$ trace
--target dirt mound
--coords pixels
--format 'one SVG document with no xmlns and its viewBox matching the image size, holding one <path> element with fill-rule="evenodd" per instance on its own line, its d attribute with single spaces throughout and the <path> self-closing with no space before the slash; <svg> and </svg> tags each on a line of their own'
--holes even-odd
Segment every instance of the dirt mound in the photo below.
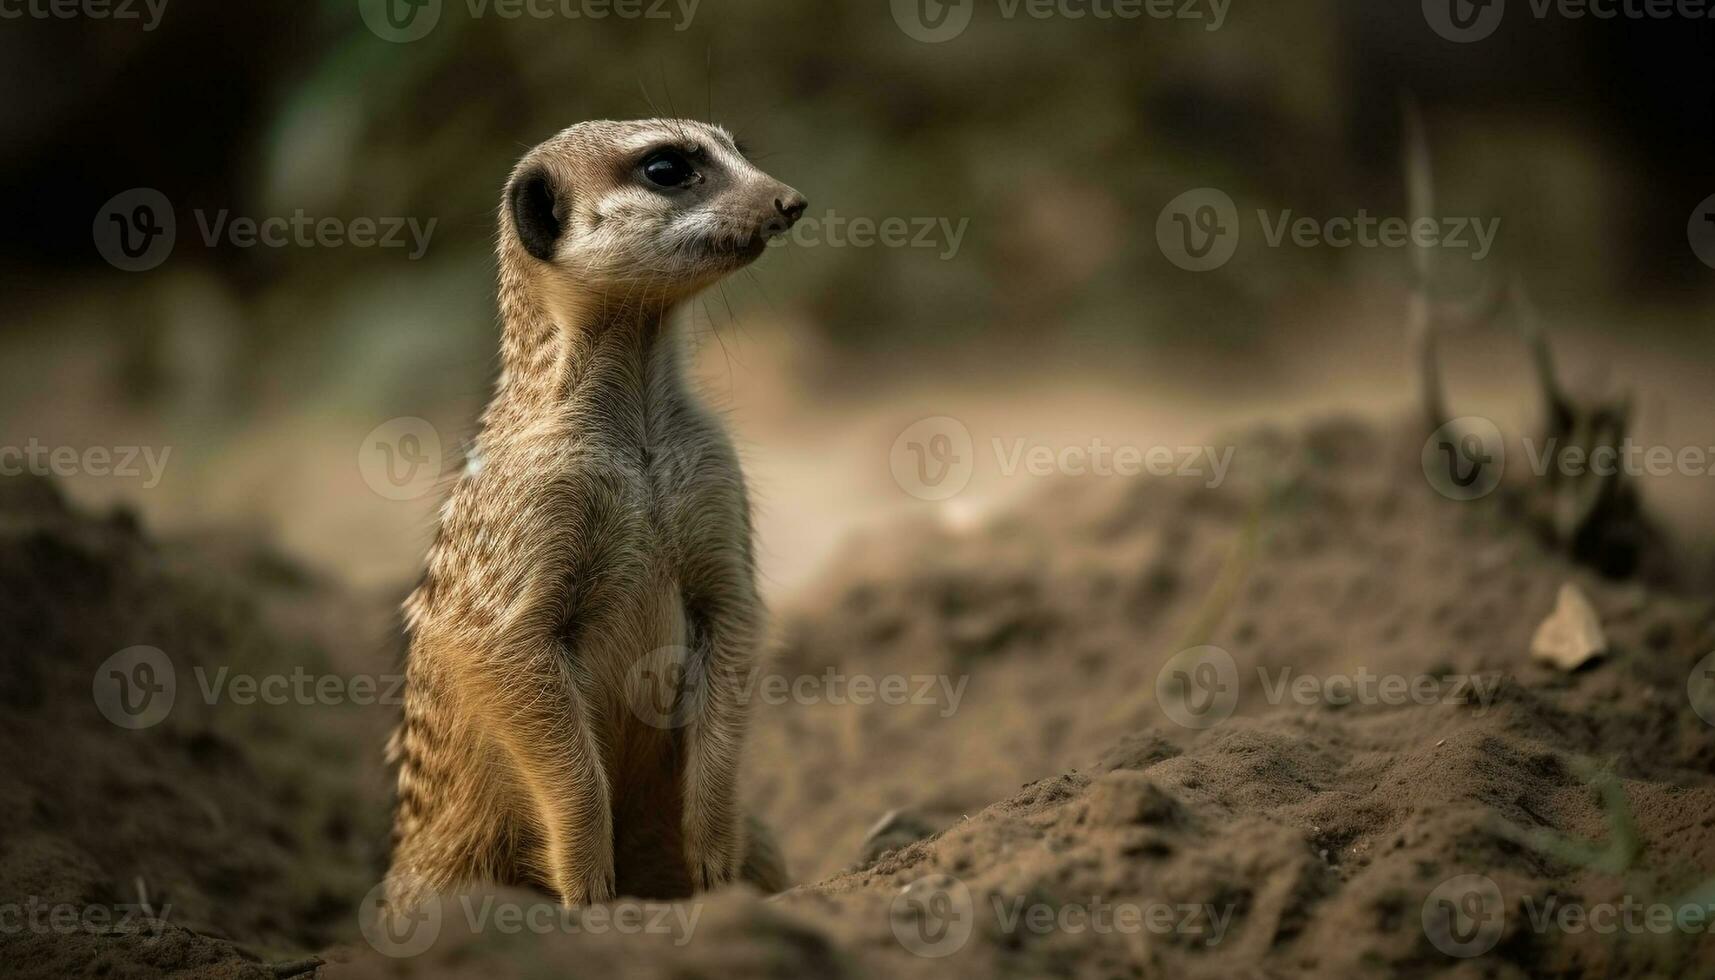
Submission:
<svg viewBox="0 0 1715 980">
<path fill-rule="evenodd" d="M 393 709 L 320 704 L 261 708 L 203 696 L 198 671 L 391 672 L 386 602 L 354 599 L 244 549 L 149 545 L 126 523 L 71 516 L 34 483 L 0 503 L 0 620 L 20 654 L 7 660 L 5 740 L 22 767 L 5 775 L 0 903 L 42 896 L 77 905 L 173 902 L 162 936 L 0 931 L 0 954 L 42 976 L 80 973 L 285 975 L 316 954 L 324 976 L 551 976 L 1200 975 L 1671 973 L 1715 961 L 1705 913 L 1715 905 L 1715 728 L 1698 715 L 1700 663 L 1715 647 L 1715 603 L 1602 578 L 1572 564 L 1525 526 L 1507 494 L 1456 504 L 1428 489 L 1413 440 L 1347 420 L 1292 434 L 1266 430 L 1240 438 L 1228 480 L 1070 480 L 976 529 L 913 524 L 854 546 L 820 587 L 783 613 L 780 651 L 752 688 L 755 724 L 746 795 L 779 836 L 800 887 L 770 901 L 740 888 L 677 906 L 628 903 L 567 913 L 515 892 L 443 898 L 426 933 L 365 935 L 360 909 L 383 864 L 387 796 L 377 750 Z M 136 732 L 108 722 L 90 688 L 106 658 L 139 643 L 169 651 L 180 682 L 171 717 Z M 1530 637 L 1567 581 L 1585 590 L 1605 625 L 1609 652 L 1570 675 L 1531 662 Z"/>
<path fill-rule="evenodd" d="M 380 714 L 272 703 L 260 691 L 246 697 L 234 677 L 392 668 L 383 661 L 363 669 L 338 662 L 316 633 L 351 637 L 374 627 L 354 605 L 264 554 L 241 548 L 169 547 L 150 543 L 125 513 L 100 521 L 71 513 L 46 483 L 35 479 L 0 479 L 0 634 L 4 642 L 0 737 L 8 763 L 0 773 L 0 902 L 11 915 L 0 926 L 0 957 L 12 975 L 59 977 L 86 975 L 153 976 L 188 970 L 211 976 L 271 976 L 262 958 L 292 959 L 350 934 L 351 900 L 373 881 L 385 847 L 386 789 L 373 781 L 379 767 L 354 765 L 353 754 L 378 756 Z"/>
</svg>

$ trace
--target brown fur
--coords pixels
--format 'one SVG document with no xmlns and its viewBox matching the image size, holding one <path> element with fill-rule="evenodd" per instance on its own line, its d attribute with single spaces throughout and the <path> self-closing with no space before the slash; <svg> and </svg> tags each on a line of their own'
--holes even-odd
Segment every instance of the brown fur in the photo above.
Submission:
<svg viewBox="0 0 1715 980">
<path fill-rule="evenodd" d="M 747 718 L 739 687 L 753 663 L 764 623 L 753 566 L 751 522 L 742 473 L 727 434 L 686 387 L 674 310 L 697 291 L 749 262 L 803 211 L 802 197 L 746 162 L 724 130 L 692 121 L 580 123 L 526 154 L 512 180 L 546 179 L 559 232 L 548 257 L 533 255 L 520 234 L 512 185 L 503 203 L 498 245 L 503 368 L 473 453 L 473 465 L 450 491 L 423 580 L 405 606 L 410 641 L 405 719 L 388 748 L 398 767 L 399 802 L 390 895 L 405 906 L 421 891 L 484 883 L 537 886 L 570 905 L 602 901 L 619 894 L 673 898 L 733 880 L 746 860 L 746 831 L 734 792 Z M 659 189 L 643 178 L 640 164 L 662 145 L 696 151 L 697 180 L 681 188 Z M 762 846 L 748 861 L 782 877 Z"/>
</svg>

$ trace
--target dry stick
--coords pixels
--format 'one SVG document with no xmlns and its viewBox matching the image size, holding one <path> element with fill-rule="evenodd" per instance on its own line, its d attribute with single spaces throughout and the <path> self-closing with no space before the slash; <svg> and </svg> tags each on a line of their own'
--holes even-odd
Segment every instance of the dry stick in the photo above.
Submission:
<svg viewBox="0 0 1715 980">
<path fill-rule="evenodd" d="M 1270 501 L 1271 492 L 1266 491 L 1252 507 L 1235 548 L 1224 562 L 1216 581 L 1200 606 L 1191 626 L 1183 636 L 1178 649 L 1183 650 L 1207 644 L 1233 604 L 1236 595 L 1246 578 L 1259 550 L 1264 513 Z"/>
<path fill-rule="evenodd" d="M 1182 634 L 1178 646 L 1168 655 L 1207 644 L 1231 607 L 1255 560 L 1259 548 L 1266 510 L 1280 495 L 1280 486 L 1268 486 L 1249 510 L 1238 541 L 1223 563 L 1216 580 L 1197 609 L 1190 627 Z M 1136 710 L 1136 701 L 1121 701 L 1110 712 L 1110 717 L 1117 717 L 1121 713 L 1129 715 Z M 1152 689 L 1145 701 L 1153 701 L 1155 696 Z"/>
<path fill-rule="evenodd" d="M 1512 286 L 1511 300 L 1517 319 L 1519 332 L 1531 356 L 1534 371 L 1543 396 L 1544 425 L 1551 435 L 1570 426 L 1574 414 L 1571 406 L 1557 380 L 1551 349 L 1538 317 L 1521 278 L 1515 278 Z"/>
<path fill-rule="evenodd" d="M 1431 431 L 1438 429 L 1448 421 L 1439 363 L 1435 318 L 1430 292 L 1434 274 L 1434 252 L 1420 244 L 1414 244 L 1412 251 L 1414 277 L 1408 307 L 1409 338 L 1419 369 L 1419 392 L 1424 419 Z M 1434 212 L 1432 169 L 1424 123 L 1415 101 L 1408 98 L 1404 107 L 1406 138 L 1405 154 L 1408 207 L 1412 223 Z"/>
<path fill-rule="evenodd" d="M 1522 830 L 1502 821 L 1498 829 L 1500 836 L 1531 848 L 1555 860 L 1573 867 L 1613 876 L 1628 876 L 1630 894 L 1654 890 L 1639 881 L 1639 861 L 1645 846 L 1622 782 L 1610 767 L 1599 767 L 1575 758 L 1573 768 L 1600 793 L 1608 826 L 1607 842 L 1605 846 L 1567 836 L 1547 827 Z M 1683 922 L 1686 909 L 1699 909 L 1698 923 L 1702 923 L 1701 911 L 1715 903 L 1715 879 L 1709 879 L 1667 904 L 1675 911 L 1676 921 Z M 1680 941 L 1679 957 L 1683 958 L 1696 937 L 1683 928 L 1673 935 Z M 1645 958 L 1666 957 L 1658 962 L 1676 963 L 1673 952 L 1658 948 L 1644 950 Z M 1663 970 L 1662 976 L 1676 971 Z"/>
<path fill-rule="evenodd" d="M 1414 279 L 1408 305 L 1407 333 L 1419 373 L 1418 383 L 1421 409 L 1429 431 L 1435 431 L 1450 421 L 1440 363 L 1439 335 L 1446 330 L 1464 331 L 1496 320 L 1507 305 L 1509 293 L 1485 284 L 1475 300 L 1460 304 L 1434 298 L 1435 250 L 1414 240 L 1412 250 Z M 1412 224 L 1435 217 L 1432 162 L 1425 125 L 1416 102 L 1408 97 L 1404 104 L 1406 137 L 1404 151 L 1409 212 Z M 1551 363 L 1544 357 L 1541 362 L 1546 368 L 1549 397 L 1558 397 L 1558 387 L 1553 385 Z M 1522 284 L 1515 285 L 1514 298 L 1523 297 Z M 1546 340 L 1540 342 L 1546 356 Z"/>
<path fill-rule="evenodd" d="M 1412 250 L 1414 278 L 1408 313 L 1408 328 L 1419 371 L 1420 396 L 1425 419 L 1432 431 L 1449 421 L 1438 349 L 1439 334 L 1446 329 L 1462 330 L 1486 324 L 1498 318 L 1509 306 L 1515 315 L 1517 330 L 1531 358 L 1533 374 L 1540 390 L 1545 417 L 1544 426 L 1549 435 L 1568 435 L 1578 412 L 1558 381 L 1550 343 L 1521 277 L 1514 277 L 1509 290 L 1485 287 L 1476 300 L 1464 305 L 1433 299 L 1435 264 L 1434 249 L 1414 242 Z M 1433 170 L 1425 124 L 1416 103 L 1408 98 L 1404 105 L 1406 178 L 1412 223 L 1434 216 Z"/>
<path fill-rule="evenodd" d="M 1548 827 L 1523 830 L 1503 823 L 1499 829 L 1501 836 L 1534 849 L 1565 864 L 1610 875 L 1620 875 L 1631 869 L 1645 848 L 1622 783 L 1611 771 L 1584 764 L 1584 779 L 1598 790 L 1602 797 L 1608 825 L 1608 838 L 1605 845 L 1572 838 Z"/>
</svg>

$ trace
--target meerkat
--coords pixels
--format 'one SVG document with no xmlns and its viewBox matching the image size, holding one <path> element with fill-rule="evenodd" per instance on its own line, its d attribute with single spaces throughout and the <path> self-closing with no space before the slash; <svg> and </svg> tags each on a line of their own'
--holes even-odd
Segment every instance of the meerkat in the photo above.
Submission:
<svg viewBox="0 0 1715 980">
<path fill-rule="evenodd" d="M 739 461 L 724 427 L 689 390 L 675 312 L 694 294 L 748 264 L 808 206 L 801 194 L 755 167 L 725 129 L 691 120 L 581 122 L 536 147 L 518 163 L 503 193 L 498 244 L 501 371 L 465 471 L 449 492 L 421 582 L 405 604 L 408 656 L 404 719 L 388 746 L 399 780 L 389 898 L 400 907 L 426 892 L 483 884 L 534 886 L 573 906 L 617 896 L 679 897 L 732 881 L 746 862 L 748 829 L 735 794 L 747 716 L 741 683 L 757 655 L 764 615 L 755 580 L 750 510 Z M 746 876 L 772 878 L 770 845 L 754 842 Z"/>
</svg>

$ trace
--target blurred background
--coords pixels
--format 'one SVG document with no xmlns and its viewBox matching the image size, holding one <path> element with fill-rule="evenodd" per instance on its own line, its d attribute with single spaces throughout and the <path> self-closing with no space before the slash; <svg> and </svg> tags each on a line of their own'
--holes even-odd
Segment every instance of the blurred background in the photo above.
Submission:
<svg viewBox="0 0 1715 980">
<path fill-rule="evenodd" d="M 1708 19 L 1575 19 L 1516 0 L 1487 37 L 1460 42 L 1435 29 L 1435 0 L 1236 0 L 1158 6 L 1199 17 L 1034 16 L 1008 0 L 743 0 L 538 3 L 523 14 L 503 0 L 443 0 L 420 10 L 343 0 L 122 2 L 137 19 L 52 16 L 44 2 L 0 22 L 4 294 L 0 294 L 0 447 L 148 447 L 162 464 L 157 479 L 74 466 L 60 476 L 84 502 L 127 505 L 164 533 L 215 527 L 254 535 L 363 588 L 397 588 L 421 561 L 439 496 L 429 484 L 400 494 L 366 480 L 362 452 L 422 418 L 435 468 L 453 471 L 496 371 L 492 249 L 496 203 L 510 165 L 530 146 L 583 118 L 677 115 L 716 120 L 738 133 L 761 166 L 805 192 L 822 227 L 776 249 L 688 312 L 707 397 L 731 416 L 758 502 L 763 567 L 776 597 L 803 584 L 846 536 L 915 509 L 959 522 L 1028 486 L 998 469 L 988 445 L 1199 445 L 1232 426 L 1345 410 L 1383 416 L 1412 406 L 1404 316 L 1413 276 L 1403 249 L 1270 246 L 1256 216 L 1408 216 L 1401 148 L 1405 100 L 1423 107 L 1441 213 L 1498 222 L 1492 251 L 1445 249 L 1439 286 L 1455 297 L 1521 275 L 1530 285 L 1570 382 L 1636 391 L 1640 441 L 1715 448 L 1715 272 L 1699 258 L 1698 220 L 1715 188 L 1715 30 Z M 1448 349 L 1453 408 L 1524 430 L 1534 398 L 1516 339 L 1499 324 Z M 920 501 L 896 483 L 888 458 L 902 431 L 931 415 L 957 418 L 982 449 L 970 488 L 950 501 Z M 1235 201 L 1242 233 L 1231 262 L 1195 273 L 1167 257 L 1156 232 L 1165 207 L 1187 191 L 1212 186 Z M 1644 492 L 1695 540 L 1709 532 L 1709 476 L 1645 481 Z M 113 221 L 142 202 L 173 223 L 171 242 L 138 259 L 114 259 Z M 246 245 L 234 221 L 303 217 L 348 229 L 347 241 Z M 912 243 L 856 242 L 829 220 L 905 221 Z M 360 222 L 404 219 L 399 247 L 358 244 Z M 922 36 L 969 14 L 968 25 L 942 41 Z"/>
</svg>

